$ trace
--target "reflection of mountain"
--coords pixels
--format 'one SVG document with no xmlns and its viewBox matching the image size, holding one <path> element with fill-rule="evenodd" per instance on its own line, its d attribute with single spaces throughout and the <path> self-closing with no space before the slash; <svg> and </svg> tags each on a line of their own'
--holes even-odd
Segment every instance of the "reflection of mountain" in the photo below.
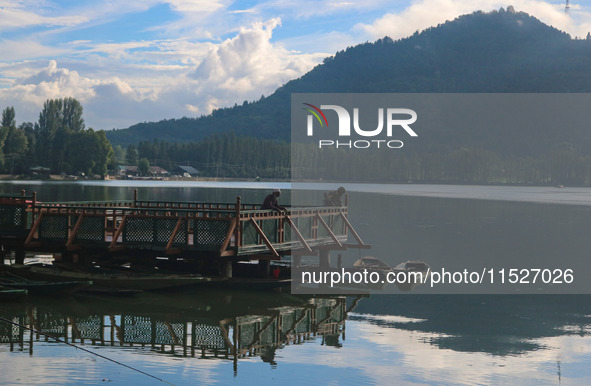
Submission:
<svg viewBox="0 0 591 386">
<path fill-rule="evenodd" d="M 496 355 L 518 354 L 539 349 L 536 339 L 565 335 L 588 335 L 591 328 L 591 297 L 584 295 L 517 295 L 513 296 L 499 295 L 480 296 L 474 295 L 415 295 L 411 296 L 389 295 L 381 295 L 363 299 L 355 310 L 356 314 L 350 316 L 351 320 L 365 319 L 369 322 L 382 326 L 411 331 L 429 332 L 438 335 L 429 342 L 441 348 L 467 352 L 484 352 Z M 364 314 L 377 315 L 394 315 L 415 319 L 415 321 L 391 321 L 391 318 L 364 317 Z"/>
<path fill-rule="evenodd" d="M 47 299 L 29 304 L 5 304 L 0 312 L 0 316 L 18 324 L 28 326 L 42 333 L 76 344 L 122 347 L 151 347 L 153 352 L 177 356 L 234 360 L 234 370 L 240 358 L 258 356 L 264 361 L 275 365 L 275 351 L 291 344 L 300 344 L 317 336 L 322 337 L 322 343 L 337 345 L 344 328 L 347 311 L 345 298 L 297 298 L 289 295 L 275 294 L 267 296 L 260 293 L 237 293 L 208 291 L 169 295 L 146 294 L 127 299 L 76 298 L 63 302 L 54 302 Z M 28 351 L 33 354 L 34 343 L 47 338 L 4 322 L 0 322 L 0 344 L 10 344 L 10 350 Z"/>
</svg>

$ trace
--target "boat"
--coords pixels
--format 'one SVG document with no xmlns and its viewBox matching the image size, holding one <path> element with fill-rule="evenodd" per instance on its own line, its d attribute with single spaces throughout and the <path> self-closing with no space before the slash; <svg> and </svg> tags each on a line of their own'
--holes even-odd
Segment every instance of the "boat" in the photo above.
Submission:
<svg viewBox="0 0 591 386">
<path fill-rule="evenodd" d="M 409 291 L 417 286 L 426 282 L 430 276 L 430 266 L 425 262 L 417 260 L 411 260 L 400 263 L 393 268 L 383 261 L 378 258 L 371 256 L 364 256 L 357 260 L 353 265 L 356 270 L 366 270 L 369 272 L 377 272 L 380 276 L 380 280 L 385 279 L 388 274 L 395 275 L 396 279 L 395 283 L 398 288 L 403 291 Z"/>
<path fill-rule="evenodd" d="M 0 275 L 0 286 L 11 289 L 20 289 L 27 290 L 29 295 L 44 296 L 69 295 L 83 288 L 91 286 L 93 283 L 87 280 L 81 281 L 44 281 L 27 279 L 8 272 L 3 275 Z"/>
<path fill-rule="evenodd" d="M 395 281 L 398 288 L 403 291 L 409 291 L 419 285 L 428 281 L 431 273 L 431 269 L 429 265 L 422 261 L 414 260 L 410 260 L 399 264 L 391 270 L 396 274 L 402 274 L 406 279 L 404 283 L 399 280 Z"/>
<path fill-rule="evenodd" d="M 120 271 L 113 271 L 103 270 L 95 272 L 87 272 L 67 270 L 53 265 L 14 265 L 6 266 L 8 272 L 27 279 L 51 282 L 77 281 L 79 282 L 90 281 L 95 286 L 107 289 L 156 290 L 199 285 L 209 281 L 209 278 L 194 274 L 193 275 L 167 274 L 151 274 Z"/>
<path fill-rule="evenodd" d="M 392 269 L 389 265 L 378 258 L 371 256 L 364 256 L 354 262 L 353 267 L 360 269 L 366 269 L 369 271 L 384 271 L 386 272 Z"/>
<path fill-rule="evenodd" d="M 20 299 L 23 297 L 27 296 L 28 291 L 25 289 L 17 289 L 0 286 L 0 299 L 3 300 L 15 300 Z"/>
</svg>

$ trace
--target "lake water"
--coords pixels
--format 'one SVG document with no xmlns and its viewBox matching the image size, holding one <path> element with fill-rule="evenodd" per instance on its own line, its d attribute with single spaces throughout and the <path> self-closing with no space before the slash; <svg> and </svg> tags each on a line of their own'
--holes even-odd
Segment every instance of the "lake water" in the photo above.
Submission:
<svg viewBox="0 0 591 386">
<path fill-rule="evenodd" d="M 571 295 L 553 295 L 546 287 L 502 287 L 511 294 L 477 294 L 479 287 L 462 288 L 463 294 L 443 294 L 424 285 L 407 292 L 343 298 L 307 297 L 272 293 L 200 290 L 177 293 L 142 294 L 135 297 L 77 297 L 62 299 L 31 297 L 24 302 L 2 302 L 0 317 L 57 335 L 88 352 L 0 322 L 0 384 L 226 384 L 500 384 L 588 384 L 591 380 L 591 298 L 585 284 L 570 286 Z M 358 233 L 373 249 L 343 251 L 343 265 L 349 265 L 362 255 L 371 254 L 391 264 L 413 258 L 427 261 L 433 266 L 454 269 L 511 264 L 532 267 L 547 264 L 568 264 L 576 269 L 575 283 L 587 281 L 586 268 L 591 244 L 591 189 L 577 188 L 448 186 L 417 185 L 350 185 L 350 218 Z M 245 202 L 260 202 L 268 191 L 276 186 L 288 192 L 289 183 L 116 182 L 110 181 L 73 183 L 1 182 L 0 193 L 37 192 L 39 200 L 130 200 L 137 187 L 140 199 L 233 202 L 239 194 Z M 336 188 L 329 184 L 310 184 L 304 196 L 311 204 L 320 203 L 321 191 Z M 291 198 L 285 193 L 280 201 L 287 205 Z"/>
</svg>

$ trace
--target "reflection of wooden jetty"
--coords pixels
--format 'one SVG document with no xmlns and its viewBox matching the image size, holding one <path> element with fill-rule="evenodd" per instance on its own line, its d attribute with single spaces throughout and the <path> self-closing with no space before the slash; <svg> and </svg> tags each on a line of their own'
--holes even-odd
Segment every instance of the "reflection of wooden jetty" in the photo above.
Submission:
<svg viewBox="0 0 591 386">
<path fill-rule="evenodd" d="M 232 264 L 239 261 L 258 260 L 263 266 L 263 270 L 269 271 L 269 262 L 292 252 L 319 256 L 322 261 L 328 259 L 328 250 L 365 246 L 347 218 L 347 207 L 326 207 L 290 208 L 284 213 L 258 209 L 258 205 L 242 203 L 240 197 L 233 204 L 145 201 L 137 200 L 137 190 L 131 202 L 39 202 L 35 195 L 0 197 L 0 240 L 4 251 L 15 250 L 16 262 L 22 263 L 26 251 L 40 251 L 58 254 L 64 263 L 72 263 L 87 266 L 117 266 L 127 262 L 145 267 L 153 267 L 164 262 L 190 262 L 210 270 L 217 270 L 227 277 L 232 277 Z M 356 239 L 353 245 L 346 244 L 349 233 Z"/>
<path fill-rule="evenodd" d="M 265 361 L 274 361 L 274 351 L 289 345 L 304 343 L 322 336 L 323 343 L 330 342 L 337 344 L 340 336 L 344 339 L 345 323 L 348 311 L 346 297 L 331 298 L 311 298 L 299 305 L 276 306 L 252 313 L 216 319 L 201 313 L 189 315 L 157 311 L 87 312 L 50 309 L 43 307 L 22 307 L 17 310 L 3 310 L 0 315 L 16 324 L 34 329 L 35 333 L 18 326 L 0 322 L 0 344 L 10 344 L 10 350 L 28 351 L 32 354 L 34 342 L 51 340 L 46 334 L 69 343 L 119 347 L 148 347 L 162 355 L 179 355 L 187 357 L 225 359 L 234 361 L 236 371 L 239 358 L 260 357 Z"/>
</svg>

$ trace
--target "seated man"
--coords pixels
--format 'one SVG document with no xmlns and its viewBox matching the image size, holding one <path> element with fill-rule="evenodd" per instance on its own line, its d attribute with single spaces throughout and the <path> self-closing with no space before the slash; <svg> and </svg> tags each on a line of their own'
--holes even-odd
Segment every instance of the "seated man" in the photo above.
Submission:
<svg viewBox="0 0 591 386">
<path fill-rule="evenodd" d="M 324 193 L 324 205 L 327 206 L 343 206 L 342 197 L 341 199 L 342 196 L 345 192 L 345 188 L 341 186 L 337 190 Z"/>
<path fill-rule="evenodd" d="M 279 205 L 278 202 L 278 197 L 279 197 L 281 193 L 280 189 L 275 189 L 271 194 L 267 195 L 261 207 L 262 210 L 268 209 L 277 211 L 278 212 L 282 212 L 286 210 L 285 207 Z"/>
</svg>

